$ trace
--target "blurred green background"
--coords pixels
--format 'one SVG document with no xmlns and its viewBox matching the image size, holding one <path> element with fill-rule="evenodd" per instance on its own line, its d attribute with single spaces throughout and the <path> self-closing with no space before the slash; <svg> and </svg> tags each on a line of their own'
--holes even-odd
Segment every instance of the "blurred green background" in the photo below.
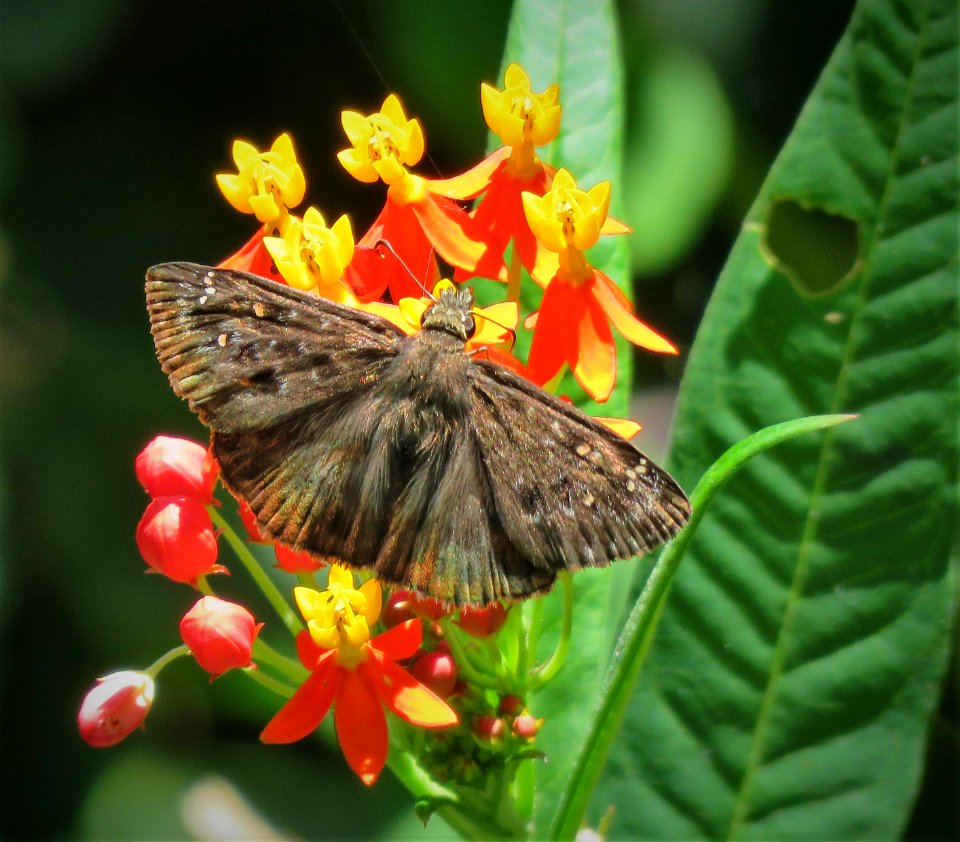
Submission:
<svg viewBox="0 0 960 842">
<path fill-rule="evenodd" d="M 487 140 L 479 109 L 479 82 L 501 83 L 499 65 L 509 12 L 508 0 L 458 3 L 399 0 L 357 3 L 198 3 L 121 0 L 5 0 L 0 7 L 0 372 L 2 421 L 0 491 L 0 756 L 7 783 L 0 791 L 0 838 L 264 838 L 273 831 L 302 838 L 414 838 L 423 835 L 404 792 L 387 775 L 371 792 L 355 781 L 330 741 L 267 749 L 255 737 L 278 704 L 230 674 L 214 684 L 186 658 L 164 672 L 148 728 L 112 750 L 91 750 L 76 736 L 75 709 L 95 677 L 117 669 L 145 666 L 179 641 L 177 623 L 196 595 L 187 588 L 144 573 L 133 535 L 146 501 L 132 471 L 135 454 L 157 432 L 205 437 L 201 427 L 171 391 L 154 358 L 143 301 L 142 277 L 148 265 L 178 258 L 214 264 L 247 240 L 255 226 L 228 206 L 215 187 L 213 173 L 231 170 L 230 141 L 239 136 L 265 147 L 284 129 L 292 133 L 308 179 L 308 199 L 331 218 L 349 211 L 358 236 L 377 212 L 383 190 L 354 183 L 336 163 L 341 109 L 375 110 L 390 89 L 425 126 L 429 156 L 418 169 L 425 174 L 461 172 L 482 154 Z M 687 348 L 741 218 L 849 17 L 853 2 L 784 3 L 773 0 L 638 0 L 620 5 L 631 124 L 622 214 L 634 228 L 635 287 L 642 318 Z M 671 386 L 683 365 L 646 356 L 637 363 L 638 384 Z M 243 596 L 243 581 L 223 583 L 225 594 Z M 429 833 L 443 836 L 442 823 L 431 822 Z"/>
</svg>

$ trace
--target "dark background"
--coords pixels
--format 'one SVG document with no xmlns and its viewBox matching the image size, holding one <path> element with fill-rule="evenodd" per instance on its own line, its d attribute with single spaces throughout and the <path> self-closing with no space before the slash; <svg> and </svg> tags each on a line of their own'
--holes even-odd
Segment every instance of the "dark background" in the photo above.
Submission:
<svg viewBox="0 0 960 842">
<path fill-rule="evenodd" d="M 133 535 L 146 501 L 132 471 L 135 454 L 155 433 L 205 434 L 172 393 L 155 360 L 143 303 L 143 271 L 153 263 L 181 259 L 214 264 L 243 243 L 255 228 L 218 194 L 212 175 L 231 170 L 230 143 L 241 136 L 264 148 L 283 130 L 291 131 L 307 176 L 308 196 L 331 220 L 350 212 L 358 237 L 376 214 L 383 190 L 360 186 L 338 166 L 334 153 L 345 145 L 338 121 L 342 108 L 374 111 L 390 89 L 424 125 L 430 157 L 418 170 L 453 175 L 477 160 L 487 144 L 478 103 L 480 81 L 497 83 L 510 3 L 382 0 L 375 2 L 198 3 L 109 0 L 3 1 L 0 11 L 0 349 L 2 404 L 0 496 L 0 751 L 6 784 L 0 790 L 0 838 L 172 838 L 213 833 L 189 822 L 191 798 L 229 805 L 244 798 L 275 829 L 304 838 L 418 836 L 408 798 L 388 774 L 371 792 L 359 784 L 327 741 L 277 749 L 260 746 L 255 737 L 278 704 L 230 675 L 213 684 L 186 658 L 164 671 L 148 730 L 111 750 L 89 749 L 75 733 L 76 707 L 95 677 L 120 668 L 145 667 L 179 641 L 177 623 L 196 595 L 187 588 L 144 573 Z M 786 3 L 760 0 L 639 0 L 620 4 L 630 91 L 642 91 L 646 68 L 660 50 L 678 47 L 703 59 L 718 84 L 719 104 L 732 117 L 732 155 L 718 191 L 686 244 L 635 279 L 645 319 L 687 348 L 739 223 L 849 17 L 851 2 Z M 638 386 L 674 386 L 680 369 L 644 359 L 637 366 Z M 644 133 L 643 114 L 631 113 L 631 130 Z M 242 581 L 223 586 L 242 597 Z M 664 194 L 664 206 L 683 197 Z"/>
</svg>

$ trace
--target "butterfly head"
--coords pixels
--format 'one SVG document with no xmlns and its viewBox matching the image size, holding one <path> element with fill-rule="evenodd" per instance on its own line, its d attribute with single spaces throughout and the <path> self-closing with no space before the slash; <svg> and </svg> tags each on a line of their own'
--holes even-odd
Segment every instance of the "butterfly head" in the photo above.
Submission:
<svg viewBox="0 0 960 842">
<path fill-rule="evenodd" d="M 465 341 L 473 335 L 475 330 L 475 324 L 472 309 L 474 299 L 472 290 L 468 288 L 456 289 L 451 287 L 443 290 L 440 294 L 439 300 L 424 313 L 422 320 L 422 328 L 440 330 L 451 334 Z"/>
</svg>

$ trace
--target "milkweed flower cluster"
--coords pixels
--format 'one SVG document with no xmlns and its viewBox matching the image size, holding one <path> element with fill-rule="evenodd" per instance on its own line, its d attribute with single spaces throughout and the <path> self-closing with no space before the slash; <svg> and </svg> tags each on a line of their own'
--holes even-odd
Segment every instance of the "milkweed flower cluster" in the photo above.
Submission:
<svg viewBox="0 0 960 842">
<path fill-rule="evenodd" d="M 537 758 L 536 735 L 547 723 L 527 708 L 526 698 L 551 670 L 536 669 L 517 608 L 500 604 L 460 609 L 399 588 L 384 594 L 377 580 L 265 539 L 245 501 L 239 500 L 237 532 L 215 496 L 218 469 L 205 444 L 159 435 L 136 457 L 135 473 L 150 499 L 136 531 L 137 545 L 150 571 L 199 591 L 200 597 L 179 623 L 182 642 L 145 671 L 125 670 L 100 679 L 87 696 L 79 714 L 80 733 L 92 746 L 114 745 L 141 726 L 153 702 L 159 672 L 174 657 L 190 655 L 213 679 L 234 669 L 287 697 L 260 735 L 264 743 L 292 742 L 312 734 L 330 710 L 346 763 L 366 785 L 375 782 L 394 750 L 404 753 L 439 786 L 500 793 L 489 779 L 511 774 L 521 760 Z M 582 190 L 571 173 L 541 160 L 536 150 L 556 137 L 563 113 L 557 84 L 535 93 L 523 68 L 510 65 L 503 89 L 482 85 L 481 104 L 485 121 L 504 144 L 465 173 L 436 180 L 412 172 L 426 151 L 423 128 L 391 93 L 374 114 L 343 111 L 341 121 L 348 145 L 336 157 L 358 182 L 386 185 L 384 206 L 359 240 L 347 215 L 332 220 L 313 205 L 297 211 L 307 195 L 307 181 L 290 136 L 282 133 L 266 150 L 240 139 L 233 143 L 234 170 L 215 177 L 229 205 L 257 220 L 252 237 L 218 266 L 249 272 L 384 317 L 409 334 L 418 331 L 432 292 L 477 276 L 504 283 L 504 300 L 475 310 L 476 331 L 466 349 L 489 357 L 548 387 L 567 367 L 587 394 L 601 403 L 610 396 L 617 377 L 613 330 L 644 349 L 673 355 L 677 348 L 641 321 L 615 282 L 591 265 L 585 253 L 603 236 L 627 233 L 627 227 L 608 215 L 611 188 L 607 181 Z M 211 574 L 231 572 L 219 556 L 225 542 L 263 591 L 279 620 L 259 622 L 250 608 L 214 594 Z M 520 289 L 524 281 L 543 291 L 539 308 L 521 320 Z M 296 659 L 260 639 L 261 629 L 293 638 Z M 519 329 L 533 331 L 527 360 L 516 358 L 512 345 Z M 289 592 L 263 573 L 264 562 L 293 577 Z M 628 438 L 640 428 L 633 423 L 606 419 L 615 431 Z"/>
</svg>

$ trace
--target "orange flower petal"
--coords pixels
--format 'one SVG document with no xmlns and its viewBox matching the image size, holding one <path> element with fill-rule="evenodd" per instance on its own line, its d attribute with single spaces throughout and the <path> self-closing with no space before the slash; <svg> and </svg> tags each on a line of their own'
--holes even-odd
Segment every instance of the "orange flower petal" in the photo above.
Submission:
<svg viewBox="0 0 960 842">
<path fill-rule="evenodd" d="M 403 660 L 414 655 L 422 642 L 422 630 L 419 618 L 413 618 L 397 625 L 378 635 L 371 642 L 371 647 L 391 660 Z"/>
<path fill-rule="evenodd" d="M 578 382 L 590 396 L 600 403 L 606 401 L 612 392 L 616 376 L 616 353 L 611 330 L 602 309 L 591 296 L 589 288 L 585 286 L 576 292 L 588 298 L 586 310 L 577 327 L 577 359 L 571 363 L 571 367 Z"/>
<path fill-rule="evenodd" d="M 538 313 L 527 365 L 534 382 L 541 385 L 550 381 L 560 370 L 565 362 L 573 362 L 577 356 L 577 333 L 574 327 L 584 316 L 585 301 L 581 296 L 572 295 L 572 287 L 565 282 L 554 280 L 545 289 Z"/>
<path fill-rule="evenodd" d="M 604 417 L 595 417 L 595 420 L 599 422 L 618 435 L 627 440 L 630 440 L 642 430 L 642 425 L 629 419 L 624 419 Z"/>
<path fill-rule="evenodd" d="M 510 369 L 524 378 L 535 382 L 528 368 L 519 360 L 509 352 L 496 346 L 486 346 L 477 350 L 477 355 L 490 360 L 498 364 Z"/>
<path fill-rule="evenodd" d="M 331 656 L 321 662 L 319 668 L 312 673 L 288 701 L 267 724 L 259 737 L 263 743 L 288 743 L 296 741 L 308 735 L 317 728 L 325 716 L 333 700 L 342 672 L 330 652 Z"/>
<path fill-rule="evenodd" d="M 491 255 L 487 253 L 486 244 L 470 237 L 474 227 L 468 215 L 449 199 L 428 192 L 424 201 L 409 204 L 409 207 L 418 219 L 423 231 L 437 251 L 449 263 L 468 272 L 476 272 L 476 268 L 486 256 L 486 263 L 491 262 Z M 497 277 L 505 268 L 501 257 L 491 264 L 497 271 L 492 277 Z"/>
<path fill-rule="evenodd" d="M 678 354 L 678 349 L 671 342 L 645 325 L 635 317 L 629 308 L 629 304 L 624 307 L 625 298 L 611 279 L 595 269 L 595 282 L 592 286 L 592 293 L 596 301 L 619 332 L 630 342 L 640 347 L 661 353 Z"/>
<path fill-rule="evenodd" d="M 495 151 L 469 170 L 459 175 L 446 179 L 426 180 L 426 186 L 428 191 L 448 198 L 462 200 L 472 200 L 488 188 L 498 169 L 502 167 L 511 150 L 509 147 L 501 147 Z"/>
<path fill-rule="evenodd" d="M 388 198 L 378 220 L 379 228 L 374 238 L 369 233 L 360 240 L 362 245 L 373 249 L 379 240 L 387 241 L 400 259 L 388 253 L 381 259 L 379 252 L 374 252 L 379 262 L 368 266 L 368 271 L 378 277 L 386 277 L 392 301 L 397 304 L 404 297 L 419 298 L 423 293 L 423 288 L 432 289 L 440 276 L 433 254 L 433 246 L 415 211 L 415 205 L 398 203 Z M 431 204 L 430 201 L 416 204 Z M 355 253 L 354 262 L 358 259 Z"/>
<path fill-rule="evenodd" d="M 303 666 L 310 670 L 314 670 L 317 666 L 323 657 L 329 655 L 330 650 L 324 649 L 318 646 L 313 640 L 308 631 L 304 630 L 298 634 L 295 642 L 298 656 Z"/>
<path fill-rule="evenodd" d="M 264 236 L 270 234 L 273 230 L 273 226 L 263 226 L 237 251 L 219 263 L 217 268 L 224 268 L 252 273 L 283 284 L 285 283 L 275 266 L 272 258 L 263 242 Z"/>
<path fill-rule="evenodd" d="M 468 344 L 470 347 L 506 343 L 515 340 L 515 332 L 519 317 L 519 308 L 516 302 L 507 301 L 487 306 L 474 314 L 476 329 Z"/>
<path fill-rule="evenodd" d="M 615 235 L 632 233 L 632 229 L 627 225 L 621 221 L 613 217 L 608 216 L 604 222 L 600 230 L 600 235 Z"/>
<path fill-rule="evenodd" d="M 377 695 L 359 670 L 344 670 L 337 696 L 337 701 L 334 713 L 336 730 L 341 749 L 348 764 L 367 787 L 374 783 L 385 765 L 388 751 L 388 733 L 386 719 Z"/>
<path fill-rule="evenodd" d="M 459 720 L 457 714 L 447 703 L 395 663 L 385 658 L 376 650 L 371 650 L 372 657 L 363 663 L 359 668 L 367 679 L 372 683 L 383 702 L 396 714 L 412 724 L 424 727 L 446 727 L 456 724 Z"/>
</svg>

